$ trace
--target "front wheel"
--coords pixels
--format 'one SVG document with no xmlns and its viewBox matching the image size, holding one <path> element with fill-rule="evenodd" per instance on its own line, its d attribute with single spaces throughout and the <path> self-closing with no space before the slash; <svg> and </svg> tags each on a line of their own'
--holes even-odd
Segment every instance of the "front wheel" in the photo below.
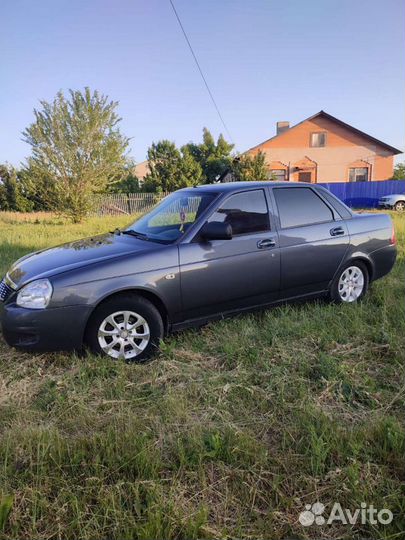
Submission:
<svg viewBox="0 0 405 540">
<path fill-rule="evenodd" d="M 331 300 L 338 303 L 352 303 L 360 300 L 365 294 L 368 288 L 369 281 L 369 277 L 367 269 L 365 265 L 359 261 L 347 264 L 338 274 L 333 281 L 330 291 Z"/>
<path fill-rule="evenodd" d="M 405 210 L 405 201 L 399 201 L 395 204 L 394 209 L 399 212 L 404 212 Z"/>
<path fill-rule="evenodd" d="M 120 295 L 108 300 L 100 305 L 93 314 L 87 327 L 85 340 L 87 345 L 93 353 L 108 356 L 113 359 L 120 359 L 130 362 L 143 362 L 155 353 L 164 334 L 164 328 L 162 318 L 156 307 L 149 301 L 142 297 L 131 295 L 126 296 Z"/>
</svg>

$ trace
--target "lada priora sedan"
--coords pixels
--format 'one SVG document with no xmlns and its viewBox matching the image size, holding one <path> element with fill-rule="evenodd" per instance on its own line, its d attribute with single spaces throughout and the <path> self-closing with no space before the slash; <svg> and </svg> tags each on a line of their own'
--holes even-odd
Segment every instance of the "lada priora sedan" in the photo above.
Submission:
<svg viewBox="0 0 405 540">
<path fill-rule="evenodd" d="M 3 336 L 9 345 L 26 350 L 67 350 L 88 348 L 95 353 L 118 359 L 141 361 L 151 355 L 167 332 L 195 325 L 230 314 L 271 305 L 285 300 L 325 296 L 336 302 L 353 303 L 364 297 L 370 282 L 387 274 L 394 265 L 396 254 L 395 238 L 390 217 L 384 214 L 354 214 L 327 190 L 317 185 L 267 182 L 243 182 L 207 185 L 179 190 L 166 198 L 152 211 L 124 229 L 27 255 L 12 265 L 0 285 L 0 307 Z"/>
</svg>

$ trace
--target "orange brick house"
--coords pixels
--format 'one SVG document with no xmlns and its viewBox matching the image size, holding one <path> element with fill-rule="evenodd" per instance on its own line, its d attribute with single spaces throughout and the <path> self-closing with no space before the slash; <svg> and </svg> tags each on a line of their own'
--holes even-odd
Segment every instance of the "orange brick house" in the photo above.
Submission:
<svg viewBox="0 0 405 540">
<path fill-rule="evenodd" d="M 254 155 L 260 151 L 264 153 L 269 171 L 269 179 L 311 182 L 351 182 L 385 180 L 391 178 L 393 173 L 393 157 L 401 151 L 347 124 L 323 111 L 316 114 L 291 127 L 288 122 L 277 122 L 277 134 L 273 137 L 248 150 L 247 154 Z"/>
<path fill-rule="evenodd" d="M 135 170 L 134 168 L 135 175 L 138 179 L 138 180 L 142 182 L 147 174 L 149 173 L 148 162 L 147 160 L 146 160 L 135 165 Z"/>
</svg>

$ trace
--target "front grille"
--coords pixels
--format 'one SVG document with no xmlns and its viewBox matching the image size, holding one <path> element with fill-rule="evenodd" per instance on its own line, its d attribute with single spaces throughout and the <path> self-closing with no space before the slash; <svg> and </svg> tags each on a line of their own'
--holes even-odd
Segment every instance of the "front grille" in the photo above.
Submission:
<svg viewBox="0 0 405 540">
<path fill-rule="evenodd" d="M 13 290 L 10 286 L 6 284 L 5 280 L 3 278 L 0 283 L 0 301 L 5 302 L 12 292 Z"/>
</svg>

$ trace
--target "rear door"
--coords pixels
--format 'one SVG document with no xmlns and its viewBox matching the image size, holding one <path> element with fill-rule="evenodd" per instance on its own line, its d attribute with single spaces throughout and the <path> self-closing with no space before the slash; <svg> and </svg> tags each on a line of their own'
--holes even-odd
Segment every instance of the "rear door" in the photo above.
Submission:
<svg viewBox="0 0 405 540">
<path fill-rule="evenodd" d="M 348 248 L 350 239 L 346 223 L 328 203 L 321 196 L 314 188 L 305 186 L 293 186 L 289 187 L 273 187 L 272 192 L 278 217 L 279 238 L 281 265 L 281 297 L 286 298 L 326 290 L 335 273 L 343 259 Z"/>
<path fill-rule="evenodd" d="M 264 189 L 252 189 L 232 194 L 220 201 L 206 221 L 221 221 L 229 223 L 233 230 L 233 237 L 229 240 L 202 241 L 197 235 L 191 242 L 179 244 L 182 298 L 184 318 L 189 319 L 271 302 L 278 298 L 280 279 L 280 265 L 277 230 L 270 221 L 267 196 Z"/>
</svg>

